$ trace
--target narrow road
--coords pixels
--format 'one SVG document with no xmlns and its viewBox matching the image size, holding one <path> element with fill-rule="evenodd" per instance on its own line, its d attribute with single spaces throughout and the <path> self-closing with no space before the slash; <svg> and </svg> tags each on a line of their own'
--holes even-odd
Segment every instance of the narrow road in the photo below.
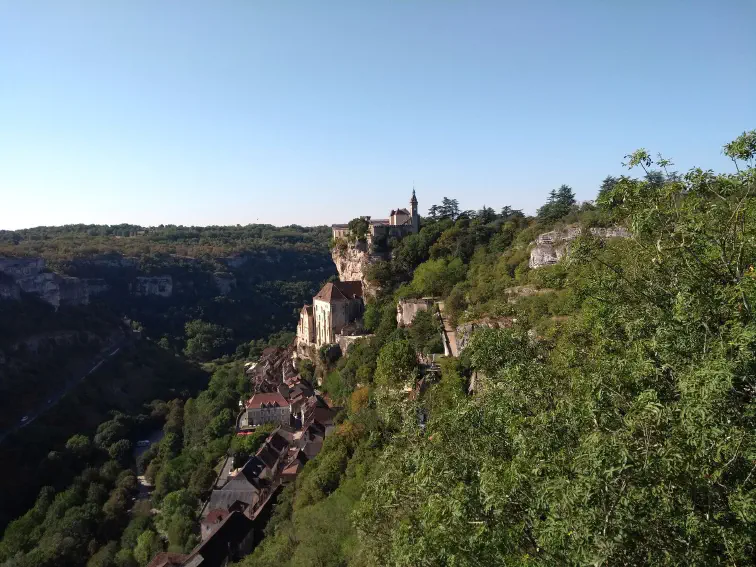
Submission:
<svg viewBox="0 0 756 567">
<path fill-rule="evenodd" d="M 217 478 L 214 487 L 220 489 L 225 485 L 227 481 L 232 468 L 233 460 L 232 456 L 227 456 L 220 473 Z M 245 411 L 243 408 L 237 416 L 236 421 L 236 426 L 235 433 L 241 430 L 241 419 Z"/>
<path fill-rule="evenodd" d="M 75 387 L 82 381 L 98 369 L 108 360 L 119 353 L 128 338 L 122 338 L 116 342 L 110 344 L 99 352 L 94 359 L 93 365 L 85 372 L 76 378 L 69 379 L 58 392 L 51 394 L 47 401 L 42 403 L 35 408 L 27 412 L 23 420 L 4 431 L 0 431 L 0 442 L 1 444 L 8 435 L 29 425 L 48 410 L 55 406 L 69 391 Z"/>
<path fill-rule="evenodd" d="M 133 456 L 135 463 L 138 458 L 154 444 L 160 442 L 164 435 L 163 429 L 157 429 L 144 439 L 150 443 L 142 447 L 135 444 L 133 451 Z M 137 477 L 139 492 L 137 498 L 139 500 L 145 500 L 149 498 L 154 487 L 148 482 L 143 474 Z"/>
</svg>

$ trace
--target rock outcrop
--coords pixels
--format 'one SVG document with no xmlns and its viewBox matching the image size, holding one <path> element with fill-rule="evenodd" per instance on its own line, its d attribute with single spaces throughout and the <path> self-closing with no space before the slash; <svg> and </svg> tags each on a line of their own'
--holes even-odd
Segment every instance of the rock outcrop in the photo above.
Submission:
<svg viewBox="0 0 756 567">
<path fill-rule="evenodd" d="M 497 329 L 510 328 L 517 320 L 512 317 L 503 317 L 499 318 L 486 318 L 465 323 L 456 327 L 456 348 L 459 353 L 468 346 L 471 338 L 475 331 L 482 328 Z"/>
<path fill-rule="evenodd" d="M 563 230 L 544 233 L 538 236 L 531 251 L 529 264 L 532 269 L 555 264 L 567 255 L 571 241 L 583 234 L 583 228 L 579 226 L 572 226 Z M 628 230 L 622 227 L 596 228 L 589 228 L 590 235 L 603 239 L 614 238 L 628 238 L 632 235 Z"/>
<path fill-rule="evenodd" d="M 16 300 L 20 298 L 20 292 L 30 293 L 38 296 L 43 300 L 57 308 L 61 305 L 80 305 L 89 303 L 89 293 L 87 283 L 79 278 L 60 275 L 46 270 L 46 262 L 40 258 L 0 258 L 0 272 L 5 276 L 0 284 L 0 297 Z"/>
<path fill-rule="evenodd" d="M 83 280 L 86 286 L 89 297 L 103 293 L 110 289 L 110 287 L 104 279 L 100 278 L 87 278 Z"/>
<path fill-rule="evenodd" d="M 236 281 L 235 277 L 231 274 L 226 272 L 215 272 L 214 275 L 214 280 L 220 294 L 222 295 L 226 295 L 230 294 L 232 290 L 236 287 Z"/>
<path fill-rule="evenodd" d="M 363 291 L 366 296 L 374 296 L 377 290 L 376 286 L 366 279 L 367 268 L 371 264 L 384 259 L 383 256 L 370 253 L 366 242 L 362 241 L 358 241 L 357 243 L 348 245 L 346 248 L 334 247 L 332 251 L 332 258 L 338 272 L 340 281 L 361 281 L 363 286 Z"/>
<path fill-rule="evenodd" d="M 12 277 L 1 272 L 0 273 L 0 299 L 11 300 L 19 300 L 21 292 L 20 288 Z"/>
<path fill-rule="evenodd" d="M 131 291 L 136 295 L 141 296 L 148 296 L 152 295 L 162 297 L 171 297 L 173 290 L 173 284 L 172 277 L 167 275 L 161 276 L 143 276 L 137 277 Z"/>
</svg>

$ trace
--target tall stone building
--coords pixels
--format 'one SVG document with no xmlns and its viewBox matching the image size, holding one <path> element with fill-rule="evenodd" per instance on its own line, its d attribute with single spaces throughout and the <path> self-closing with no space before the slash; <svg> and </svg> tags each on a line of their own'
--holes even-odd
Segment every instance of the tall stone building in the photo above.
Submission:
<svg viewBox="0 0 756 567">
<path fill-rule="evenodd" d="M 347 327 L 360 319 L 364 310 L 362 282 L 358 281 L 328 282 L 313 299 L 313 304 L 304 306 L 300 314 L 300 319 L 297 332 L 297 341 L 302 346 L 319 346 L 335 343 L 337 336 Z"/>
</svg>

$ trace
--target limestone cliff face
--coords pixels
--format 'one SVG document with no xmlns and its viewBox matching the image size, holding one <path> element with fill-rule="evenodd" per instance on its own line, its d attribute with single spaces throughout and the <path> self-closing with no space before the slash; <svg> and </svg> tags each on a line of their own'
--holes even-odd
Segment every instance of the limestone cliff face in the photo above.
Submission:
<svg viewBox="0 0 756 567">
<path fill-rule="evenodd" d="M 0 272 L 4 277 L 0 285 L 0 297 L 15 300 L 20 299 L 20 292 L 34 294 L 57 308 L 62 304 L 75 305 L 87 304 L 89 300 L 89 291 L 87 282 L 79 278 L 65 276 L 47 271 L 45 261 L 40 258 L 0 258 Z"/>
<path fill-rule="evenodd" d="M 232 290 L 236 287 L 236 281 L 235 277 L 231 274 L 226 272 L 215 272 L 214 275 L 214 280 L 220 294 L 222 295 L 226 295 L 230 294 Z"/>
<path fill-rule="evenodd" d="M 173 290 L 173 281 L 171 276 L 166 275 L 164 276 L 137 277 L 132 289 L 132 293 L 139 296 L 147 296 L 152 295 L 162 297 L 171 297 Z"/>
<path fill-rule="evenodd" d="M 13 300 L 19 300 L 21 291 L 19 286 L 15 282 L 12 278 L 9 277 L 0 279 L 0 299 Z M 1 277 L 4 274 L 0 274 Z"/>
<path fill-rule="evenodd" d="M 371 264 L 384 258 L 382 256 L 369 253 L 367 244 L 364 242 L 356 242 L 358 243 L 348 245 L 345 249 L 336 247 L 332 249 L 332 258 L 338 272 L 340 281 L 362 281 L 364 294 L 373 296 L 377 290 L 376 286 L 366 279 L 367 268 Z"/>
<path fill-rule="evenodd" d="M 462 324 L 457 327 L 455 336 L 457 349 L 460 352 L 468 346 L 473 335 L 476 330 L 485 328 L 492 329 L 499 329 L 510 328 L 517 320 L 512 317 L 501 317 L 499 318 L 486 318 L 468 322 Z"/>
<path fill-rule="evenodd" d="M 531 251 L 529 266 L 535 268 L 556 264 L 567 255 L 570 243 L 584 232 L 581 226 L 572 226 L 560 231 L 551 231 L 538 236 Z M 628 238 L 632 235 L 628 230 L 622 227 L 611 227 L 607 228 L 589 228 L 590 234 L 598 238 Z"/>
</svg>

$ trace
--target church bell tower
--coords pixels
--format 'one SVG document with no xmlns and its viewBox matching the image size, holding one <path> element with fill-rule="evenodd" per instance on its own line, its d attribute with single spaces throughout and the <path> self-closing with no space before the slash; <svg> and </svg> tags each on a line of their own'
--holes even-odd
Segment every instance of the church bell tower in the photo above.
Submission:
<svg viewBox="0 0 756 567">
<path fill-rule="evenodd" d="M 413 186 L 412 196 L 410 202 L 410 206 L 412 229 L 415 234 L 419 232 L 419 225 L 418 202 L 415 194 L 415 190 Z"/>
</svg>

